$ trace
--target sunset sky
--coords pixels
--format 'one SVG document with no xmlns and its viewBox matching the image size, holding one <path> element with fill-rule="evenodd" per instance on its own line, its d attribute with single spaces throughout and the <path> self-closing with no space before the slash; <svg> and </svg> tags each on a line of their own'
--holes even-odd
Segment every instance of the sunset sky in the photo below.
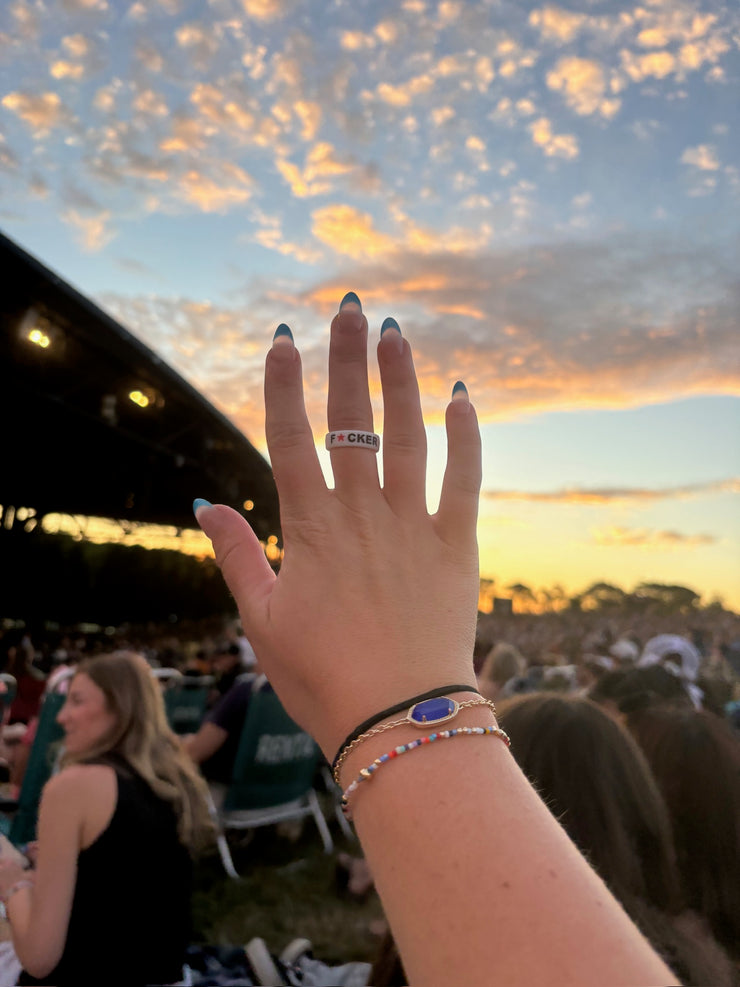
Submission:
<svg viewBox="0 0 740 987">
<path fill-rule="evenodd" d="M 413 347 L 429 429 L 431 510 L 435 508 L 444 462 L 443 413 L 455 379 L 464 379 L 483 425 L 484 479 L 479 531 L 482 572 L 503 588 L 514 582 L 579 590 L 600 579 L 631 589 L 640 581 L 680 583 L 740 609 L 740 248 L 740 7 L 735 0 L 575 0 L 566 6 L 504 0 L 486 2 L 350 0 L 11 0 L 0 5 L 0 228 L 119 319 L 224 411 L 265 454 L 261 379 L 264 354 L 279 321 L 291 325 L 305 365 L 307 401 L 318 441 L 323 441 L 328 325 L 344 292 L 355 289 L 363 300 L 374 341 L 384 316 L 395 315 Z M 380 387 L 372 353 L 373 392 Z"/>
</svg>

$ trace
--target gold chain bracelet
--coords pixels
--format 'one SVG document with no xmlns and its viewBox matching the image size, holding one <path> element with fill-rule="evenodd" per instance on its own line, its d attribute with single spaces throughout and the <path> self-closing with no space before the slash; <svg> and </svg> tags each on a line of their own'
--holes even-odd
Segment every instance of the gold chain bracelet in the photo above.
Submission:
<svg viewBox="0 0 740 987">
<path fill-rule="evenodd" d="M 358 737 L 344 748 L 338 758 L 334 767 L 333 775 L 335 783 L 341 787 L 340 776 L 340 770 L 343 763 L 352 751 L 370 738 L 384 733 L 389 730 L 402 725 L 427 726 L 434 726 L 434 724 L 423 724 L 412 721 L 408 715 L 370 730 Z M 445 718 L 446 721 L 455 717 L 460 710 L 467 708 L 484 705 L 490 707 L 495 717 L 496 711 L 494 702 L 488 699 L 481 698 L 469 700 L 461 703 L 456 703 L 457 708 L 451 716 Z"/>
</svg>

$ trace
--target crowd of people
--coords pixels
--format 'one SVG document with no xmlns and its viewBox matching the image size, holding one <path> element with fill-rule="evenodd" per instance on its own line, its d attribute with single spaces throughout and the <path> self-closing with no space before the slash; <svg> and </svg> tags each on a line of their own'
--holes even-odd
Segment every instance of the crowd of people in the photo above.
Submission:
<svg viewBox="0 0 740 987">
<path fill-rule="evenodd" d="M 740 771 L 737 724 L 737 623 L 725 616 L 693 637 L 671 623 L 618 626 L 614 616 L 575 639 L 572 614 L 556 634 L 549 619 L 476 620 L 478 573 L 475 530 L 480 479 L 480 441 L 475 412 L 464 384 L 455 383 L 447 412 L 448 460 L 438 512 L 427 514 L 424 428 L 410 347 L 393 317 L 381 326 L 378 354 L 384 401 L 383 486 L 379 480 L 367 371 L 367 324 L 359 298 L 350 291 L 332 322 L 329 361 L 328 435 L 335 488 L 326 485 L 303 404 L 300 357 L 289 327 L 279 326 L 265 365 L 266 435 L 280 499 L 285 555 L 276 575 L 244 517 L 227 507 L 196 500 L 196 519 L 210 539 L 251 643 L 234 627 L 217 627 L 211 639 L 152 633 L 151 639 L 114 633 L 39 642 L 16 630 L 2 635 L 2 660 L 16 681 L 16 698 L 8 707 L 6 730 L 20 722 L 26 746 L 49 676 L 71 669 L 59 722 L 64 732 L 63 761 L 43 791 L 31 866 L 0 854 L 0 888 L 24 984 L 176 984 L 182 976 L 194 860 L 213 837 L 204 775 L 229 772 L 212 761 L 230 745 L 247 711 L 250 674 L 264 673 L 292 718 L 317 741 L 339 785 L 388 919 L 391 934 L 370 983 L 484 983 L 737 984 L 740 971 L 739 876 Z M 168 726 L 161 687 L 150 671 L 157 664 L 213 679 L 210 709 L 199 731 L 183 741 Z M 21 759 L 9 759 L 9 774 L 17 782 Z M 334 441 L 347 432 L 355 437 L 354 448 Z"/>
</svg>

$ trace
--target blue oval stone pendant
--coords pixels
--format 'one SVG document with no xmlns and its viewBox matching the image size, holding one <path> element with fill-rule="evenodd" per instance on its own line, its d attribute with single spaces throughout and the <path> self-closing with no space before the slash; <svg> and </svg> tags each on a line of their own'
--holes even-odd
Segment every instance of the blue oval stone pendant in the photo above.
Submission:
<svg viewBox="0 0 740 987">
<path fill-rule="evenodd" d="M 445 697 L 429 699 L 418 703 L 409 709 L 406 717 L 409 722 L 418 727 L 425 727 L 442 723 L 452 719 L 456 716 L 459 710 L 459 705 L 455 700 Z"/>
</svg>

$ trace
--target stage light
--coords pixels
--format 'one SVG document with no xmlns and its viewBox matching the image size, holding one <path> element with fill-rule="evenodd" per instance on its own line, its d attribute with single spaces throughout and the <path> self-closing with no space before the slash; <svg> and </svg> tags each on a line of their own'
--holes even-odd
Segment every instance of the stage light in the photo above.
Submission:
<svg viewBox="0 0 740 987">
<path fill-rule="evenodd" d="M 243 502 L 243 507 L 245 511 L 250 511 L 254 509 L 254 502 L 250 499 L 248 499 Z"/>
<path fill-rule="evenodd" d="M 43 349 L 47 349 L 51 342 L 50 337 L 42 330 L 38 328 L 32 328 L 27 335 L 28 340 Z"/>
<path fill-rule="evenodd" d="M 40 349 L 45 350 L 56 343 L 59 331 L 46 316 L 41 314 L 34 306 L 27 310 L 22 319 L 19 328 L 19 334 L 22 339 L 36 346 Z"/>
<path fill-rule="evenodd" d="M 128 396 L 133 403 L 142 408 L 148 407 L 151 402 L 149 396 L 142 391 L 137 389 L 130 392 Z"/>
</svg>

